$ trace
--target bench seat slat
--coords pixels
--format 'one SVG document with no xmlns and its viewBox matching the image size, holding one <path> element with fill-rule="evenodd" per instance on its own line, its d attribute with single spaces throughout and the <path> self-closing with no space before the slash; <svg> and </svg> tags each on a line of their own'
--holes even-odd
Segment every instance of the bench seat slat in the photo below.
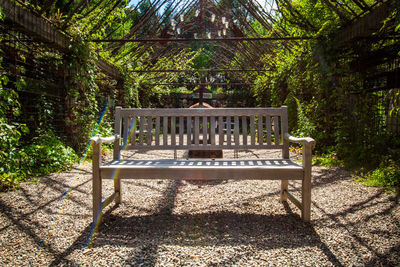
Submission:
<svg viewBox="0 0 400 267">
<path fill-rule="evenodd" d="M 118 177 L 126 179 L 198 179 L 206 180 L 215 179 L 259 179 L 274 180 L 276 179 L 299 180 L 303 179 L 303 167 L 298 165 L 290 160 L 284 159 L 257 159 L 225 160 L 175 160 L 169 159 L 147 160 L 128 160 L 114 161 L 100 167 L 102 177 L 106 179 L 112 179 L 116 170 L 118 170 Z"/>
</svg>

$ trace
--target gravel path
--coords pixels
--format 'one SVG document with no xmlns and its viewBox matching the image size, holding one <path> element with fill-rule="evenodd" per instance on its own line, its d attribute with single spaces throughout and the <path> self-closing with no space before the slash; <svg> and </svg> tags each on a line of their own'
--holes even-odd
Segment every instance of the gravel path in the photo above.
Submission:
<svg viewBox="0 0 400 267">
<path fill-rule="evenodd" d="M 92 241 L 92 248 L 87 248 L 91 231 L 91 165 L 85 162 L 77 171 L 54 174 L 42 178 L 39 184 L 25 184 L 20 191 L 0 193 L 0 266 L 32 265 L 37 266 L 49 265 L 118 266 L 287 266 L 397 266 L 400 262 L 400 216 L 399 199 L 378 189 L 365 187 L 352 179 L 346 171 L 336 168 L 313 167 L 312 218 L 311 225 L 300 221 L 298 208 L 291 204 L 283 205 L 279 203 L 280 181 L 211 181 L 207 182 L 152 180 L 123 180 L 123 203 L 118 207 L 110 206 L 106 211 L 103 223 Z M 130 155 L 137 158 L 173 157 L 172 152 L 154 151 Z M 238 157 L 253 157 L 268 158 L 278 155 L 277 152 L 240 152 Z M 112 187 L 111 181 L 104 181 L 105 194 L 110 194 Z M 293 193 L 299 195 L 299 184 L 294 184 Z M 226 157 L 233 156 L 227 151 Z"/>
</svg>

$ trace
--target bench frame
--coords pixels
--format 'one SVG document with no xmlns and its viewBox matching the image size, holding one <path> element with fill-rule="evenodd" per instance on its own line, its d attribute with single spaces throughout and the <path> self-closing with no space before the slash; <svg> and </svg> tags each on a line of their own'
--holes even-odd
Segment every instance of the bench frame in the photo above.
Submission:
<svg viewBox="0 0 400 267">
<path fill-rule="evenodd" d="M 312 149 L 315 144 L 314 138 L 298 138 L 291 136 L 288 132 L 288 120 L 287 107 L 283 106 L 279 108 L 249 108 L 203 109 L 124 109 L 116 106 L 115 119 L 115 135 L 107 138 L 97 137 L 92 137 L 93 151 L 93 158 L 92 162 L 93 174 L 92 184 L 93 188 L 93 219 L 95 223 L 101 220 L 102 210 L 113 201 L 120 205 L 122 198 L 121 179 L 135 179 L 135 173 L 141 172 L 139 179 L 144 179 L 148 173 L 148 179 L 198 179 L 205 180 L 214 179 L 219 175 L 225 180 L 227 176 L 227 170 L 220 167 L 213 167 L 212 171 L 216 173 L 212 177 L 202 176 L 204 169 L 193 167 L 184 171 L 169 168 L 161 170 L 151 166 L 144 169 L 136 169 L 137 166 L 126 166 L 121 158 L 121 151 L 127 149 L 155 149 L 173 150 L 175 159 L 170 161 L 169 166 L 185 163 L 176 159 L 176 150 L 196 149 L 201 150 L 230 149 L 236 150 L 261 149 L 282 149 L 282 161 L 289 161 L 289 142 L 303 144 L 301 171 L 281 167 L 277 170 L 271 168 L 267 169 L 247 168 L 255 178 L 245 177 L 239 179 L 254 179 L 281 180 L 280 202 L 286 202 L 289 198 L 301 211 L 301 218 L 305 221 L 310 221 L 311 207 L 311 183 Z M 102 143 L 114 143 L 113 160 L 111 164 L 102 165 L 102 158 L 101 147 Z M 302 180 L 301 201 L 297 200 L 288 190 L 288 180 Z M 114 193 L 102 201 L 102 179 L 114 179 Z M 229 172 L 244 173 L 238 168 L 231 168 Z M 200 163 L 209 164 L 212 159 L 201 159 Z M 217 134 L 216 129 L 218 125 L 226 125 L 227 129 L 219 128 Z M 161 130 L 165 133 L 161 141 Z M 241 127 L 231 127 L 240 123 Z M 202 133 L 203 140 L 199 139 Z M 114 175 L 117 170 L 119 175 Z M 265 173 L 265 177 L 261 174 Z"/>
</svg>

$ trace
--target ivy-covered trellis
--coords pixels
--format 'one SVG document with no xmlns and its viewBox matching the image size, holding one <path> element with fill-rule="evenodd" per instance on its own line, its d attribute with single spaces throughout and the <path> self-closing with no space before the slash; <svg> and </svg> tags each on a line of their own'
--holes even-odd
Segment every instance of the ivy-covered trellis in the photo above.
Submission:
<svg viewBox="0 0 400 267">
<path fill-rule="evenodd" d="M 332 157 L 366 160 L 365 156 L 372 157 L 375 165 L 382 161 L 382 154 L 388 155 L 384 160 L 391 161 L 398 156 L 395 143 L 386 141 L 400 132 L 399 107 L 399 4 L 397 0 L 378 1 L 354 0 L 350 1 L 300 0 L 293 1 L 277 0 L 265 1 L 265 6 L 254 0 L 194 0 L 190 1 L 150 0 L 129 1 L 121 0 L 0 0 L 0 6 L 5 16 L 1 24 L 1 90 L 0 94 L 2 135 L 0 161 L 23 156 L 21 148 L 31 145 L 40 145 L 40 140 L 57 140 L 73 147 L 78 153 L 82 152 L 94 130 L 101 112 L 109 108 L 101 131 L 108 135 L 112 129 L 110 120 L 114 106 L 146 107 L 170 105 L 165 99 L 171 94 L 187 93 L 204 86 L 221 93 L 230 105 L 241 106 L 255 105 L 268 106 L 289 105 L 292 120 L 290 128 L 298 133 L 316 136 L 319 145 L 316 150 Z M 0 170 L 2 180 L 9 179 L 11 167 Z"/>
</svg>

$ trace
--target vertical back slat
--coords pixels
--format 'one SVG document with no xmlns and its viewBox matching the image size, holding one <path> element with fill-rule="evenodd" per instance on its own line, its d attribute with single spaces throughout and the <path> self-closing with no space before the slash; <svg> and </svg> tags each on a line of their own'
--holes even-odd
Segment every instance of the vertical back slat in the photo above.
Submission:
<svg viewBox="0 0 400 267">
<path fill-rule="evenodd" d="M 114 126 L 115 134 L 121 136 L 121 115 L 122 107 L 118 106 L 117 105 L 116 110 L 114 116 L 115 125 Z M 121 142 L 120 141 L 114 143 L 114 147 L 113 158 L 115 159 L 119 159 L 120 157 Z M 125 148 L 127 144 L 124 144 L 125 147 L 122 147 L 123 150 Z M 92 164 L 96 164 L 95 162 Z M 95 155 L 95 153 L 92 154 Z M 98 175 L 100 175 L 99 172 Z M 94 147 L 93 148 L 94 150 Z"/>
<path fill-rule="evenodd" d="M 163 146 L 167 146 L 168 144 L 168 117 L 163 117 Z"/>
<path fill-rule="evenodd" d="M 137 121 L 137 117 L 134 116 L 132 119 L 131 124 L 132 124 L 131 127 L 131 144 L 134 145 L 136 144 L 136 135 Z"/>
<path fill-rule="evenodd" d="M 271 145 L 271 135 L 272 131 L 271 124 L 271 118 L 270 116 L 266 116 L 266 126 L 267 140 L 267 144 L 270 145 Z"/>
<path fill-rule="evenodd" d="M 187 144 L 189 147 L 192 143 L 192 119 L 189 115 L 189 117 L 187 117 Z"/>
<path fill-rule="evenodd" d="M 257 130 L 258 134 L 257 134 L 258 136 L 258 141 L 259 145 L 262 145 L 263 143 L 263 116 L 259 115 L 258 118 L 258 132 Z"/>
<path fill-rule="evenodd" d="M 289 158 L 289 142 L 284 137 L 287 132 L 288 134 L 288 111 L 287 106 L 282 106 L 281 129 L 281 133 L 283 146 L 282 151 L 282 157 L 285 159 Z"/>
<path fill-rule="evenodd" d="M 147 140 L 147 145 L 151 145 L 152 141 L 152 130 L 153 128 L 152 117 L 149 116 L 147 119 L 147 135 L 146 142 Z"/>
<path fill-rule="evenodd" d="M 135 118 L 129 117 L 128 120 L 128 142 L 131 142 L 132 134 L 134 119 Z"/>
<path fill-rule="evenodd" d="M 243 145 L 247 145 L 247 118 L 248 117 L 244 116 L 242 118 L 242 131 L 243 141 Z"/>
<path fill-rule="evenodd" d="M 196 112 L 188 114 L 182 114 L 175 110 L 168 110 L 167 113 L 157 110 L 153 113 L 148 111 L 134 110 L 130 111 L 123 109 L 120 113 L 119 126 L 117 120 L 115 123 L 115 128 L 120 128 L 121 143 L 129 143 L 135 147 L 150 146 L 154 145 L 169 148 L 172 146 L 179 146 L 179 149 L 189 147 L 192 143 L 197 146 L 205 146 L 200 149 L 207 149 L 206 146 L 225 148 L 229 147 L 234 149 L 238 146 L 248 146 L 250 145 L 254 147 L 266 145 L 271 146 L 281 146 L 281 137 L 287 129 L 284 124 L 284 114 L 277 109 L 273 109 L 271 113 L 267 110 L 256 110 L 254 114 L 245 109 L 242 114 L 235 110 L 228 110 L 221 112 L 200 113 Z"/>
<path fill-rule="evenodd" d="M 121 113 L 122 107 L 118 106 L 116 107 L 115 118 L 115 123 L 114 130 L 115 134 L 120 135 L 121 135 Z"/>
<path fill-rule="evenodd" d="M 250 116 L 250 125 L 251 141 L 251 145 L 255 145 L 255 118 L 252 114 L 252 116 Z"/>
<path fill-rule="evenodd" d="M 223 116 L 219 116 L 218 119 L 218 128 L 219 142 L 219 146 L 222 146 L 224 142 L 224 127 Z"/>
<path fill-rule="evenodd" d="M 212 116 L 210 118 L 210 141 L 211 145 L 215 145 L 215 118 L 216 117 Z"/>
<path fill-rule="evenodd" d="M 184 124 L 184 117 L 181 117 L 180 115 L 179 120 L 179 145 L 183 145 L 183 140 Z"/>
<path fill-rule="evenodd" d="M 227 145 L 231 145 L 231 133 L 232 129 L 231 126 L 232 128 L 231 121 L 231 116 L 227 116 L 226 121 L 226 126 L 227 130 L 226 128 L 227 136 L 226 134 L 227 138 Z"/>
<path fill-rule="evenodd" d="M 139 133 L 139 145 L 143 145 L 144 129 L 145 117 L 141 116 L 140 118 Z"/>
<path fill-rule="evenodd" d="M 194 132 L 194 141 L 195 145 L 199 145 L 199 127 L 200 129 L 199 121 L 199 117 L 197 116 L 195 117 Z"/>
<path fill-rule="evenodd" d="M 155 122 L 155 144 L 156 146 L 160 145 L 160 117 L 157 115 Z"/>
<path fill-rule="evenodd" d="M 176 117 L 172 116 L 171 119 L 171 145 L 174 146 L 176 145 Z"/>
<path fill-rule="evenodd" d="M 123 142 L 123 147 L 126 147 L 129 137 L 129 117 L 124 117 L 123 120 L 123 132 L 122 136 Z"/>
<path fill-rule="evenodd" d="M 208 123 L 207 116 L 203 116 L 203 120 L 202 125 L 203 129 L 202 133 L 203 132 L 202 136 L 203 138 L 203 145 L 207 145 L 208 141 L 208 135 L 207 137 L 208 131 Z"/>
<path fill-rule="evenodd" d="M 234 116 L 234 139 L 235 145 L 239 145 L 239 118 L 238 116 Z"/>
<path fill-rule="evenodd" d="M 279 120 L 278 116 L 274 116 L 274 133 L 275 141 L 275 145 L 279 145 Z"/>
</svg>

